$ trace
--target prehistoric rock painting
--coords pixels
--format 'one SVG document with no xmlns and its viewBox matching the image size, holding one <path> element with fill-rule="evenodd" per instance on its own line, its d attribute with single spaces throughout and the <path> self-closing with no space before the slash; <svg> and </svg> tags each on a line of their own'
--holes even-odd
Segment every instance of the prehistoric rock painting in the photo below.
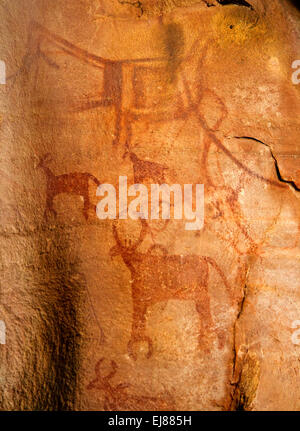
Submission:
<svg viewBox="0 0 300 431">
<path fill-rule="evenodd" d="M 216 0 L 88 0 L 84 2 L 32 1 L 2 0 L 0 7 L 3 25 L 2 50 L 8 71 L 19 69 L 3 87 L 1 176 L 5 179 L 1 199 L 1 271 L 1 286 L 7 303 L 15 304 L 15 310 L 5 310 L 10 328 L 10 349 L 4 349 L 0 396 L 1 409 L 51 410 L 103 408 L 107 410 L 180 409 L 202 410 L 299 409 L 299 374 L 298 347 L 291 342 L 291 323 L 299 317 L 299 201 L 295 182 L 299 152 L 299 87 L 293 87 L 291 63 L 297 58 L 298 15 L 289 8 L 289 1 L 271 0 L 228 1 Z M 40 224 L 40 214 L 32 210 L 37 205 L 48 218 L 70 203 L 78 202 L 79 217 L 92 217 L 94 183 L 86 172 L 94 173 L 102 181 L 98 168 L 112 185 L 120 174 L 141 183 L 203 183 L 205 187 L 205 228 L 196 232 L 184 232 L 181 221 L 121 221 L 112 234 L 111 221 L 90 223 Z M 51 150 L 65 159 L 58 167 L 45 157 L 34 176 L 28 163 L 35 153 L 42 156 Z M 270 153 L 259 145 L 233 141 L 251 135 L 269 142 Z M 109 341 L 103 353 L 101 324 Z M 74 168 L 78 161 L 95 168 Z M 30 19 L 40 20 L 43 26 L 33 23 L 26 29 Z M 226 333 L 226 347 L 219 331 Z M 24 35 L 29 33 L 28 50 Z M 164 389 L 169 388 L 176 403 Z M 88 375 L 84 388 L 79 384 Z"/>
<path fill-rule="evenodd" d="M 239 195 L 242 189 L 242 184 L 235 190 L 227 185 L 216 187 L 211 186 L 206 188 L 205 199 L 207 206 L 205 225 L 205 229 L 209 230 L 214 233 L 217 237 L 224 241 L 239 255 L 243 254 L 247 250 L 248 252 L 255 253 L 260 243 L 257 239 L 256 242 L 251 236 L 249 232 L 249 226 L 242 212 L 239 200 Z M 243 240 L 242 242 L 244 251 L 241 250 L 238 245 L 239 237 L 238 232 L 242 235 Z"/>
<path fill-rule="evenodd" d="M 45 216 L 47 219 L 48 214 L 53 213 L 56 217 L 57 213 L 53 206 L 54 198 L 61 193 L 74 194 L 83 197 L 84 201 L 83 214 L 86 220 L 88 219 L 88 210 L 91 208 L 96 211 L 96 206 L 91 204 L 89 196 L 89 180 L 93 181 L 98 187 L 100 184 L 99 180 L 93 175 L 89 173 L 77 173 L 79 172 L 64 174 L 56 176 L 46 164 L 52 159 L 49 153 L 40 159 L 38 166 L 40 168 L 44 171 L 46 178 L 46 203 Z"/>
<path fill-rule="evenodd" d="M 140 159 L 129 147 L 127 143 L 125 145 L 126 150 L 122 158 L 126 158 L 128 155 L 133 165 L 134 179 L 135 183 L 142 183 L 146 180 L 151 180 L 155 183 L 161 184 L 166 182 L 165 175 L 165 171 L 168 170 L 168 167 L 158 163 L 150 161 Z"/>
<path fill-rule="evenodd" d="M 208 157 L 211 146 L 215 145 L 239 168 L 247 174 L 268 184 L 282 188 L 286 186 L 282 183 L 266 178 L 250 169 L 226 148 L 215 133 L 221 126 L 228 113 L 226 106 L 220 97 L 212 90 L 205 87 L 201 79 L 201 72 L 208 49 L 208 45 L 203 49 L 200 56 L 193 55 L 197 44 L 197 39 L 188 53 L 180 59 L 177 87 L 171 104 L 163 103 L 156 106 L 148 106 L 146 102 L 147 88 L 147 83 L 144 77 L 151 76 L 154 82 L 156 77 L 160 77 L 164 70 L 167 58 L 130 59 L 114 61 L 96 56 L 85 51 L 34 23 L 33 28 L 38 37 L 36 57 L 39 56 L 51 66 L 57 67 L 56 63 L 50 59 L 48 54 L 42 50 L 42 43 L 44 39 L 60 48 L 62 52 L 101 70 L 102 91 L 99 97 L 85 103 L 74 109 L 79 112 L 92 109 L 102 106 L 115 106 L 115 119 L 114 144 L 120 143 L 125 149 L 124 157 L 128 154 L 133 165 L 135 183 L 141 183 L 150 179 L 160 183 L 165 182 L 165 175 L 168 167 L 161 164 L 140 159 L 130 148 L 130 144 L 132 136 L 132 125 L 134 121 L 146 120 L 151 122 L 183 119 L 194 112 L 200 127 L 204 132 L 204 137 L 201 160 L 201 169 L 205 178 L 206 191 L 212 195 L 220 194 L 220 185 L 214 183 L 208 169 L 209 162 Z M 226 212 L 230 212 L 252 251 L 258 246 L 249 235 L 247 227 L 243 219 L 238 200 L 240 190 L 234 190 L 228 186 L 221 189 L 223 197 L 220 202 L 214 202 L 217 207 L 223 206 Z M 213 124 L 206 118 L 205 109 L 205 101 L 207 97 L 214 100 L 215 110 L 218 114 Z M 239 252 L 236 244 L 221 234 L 225 240 L 229 241 L 234 249 Z M 158 231 L 164 230 L 169 221 L 165 221 L 161 229 L 151 229 Z M 189 79 L 184 76 L 188 73 Z"/>
<path fill-rule="evenodd" d="M 78 112 L 103 107 L 111 106 L 115 107 L 115 127 L 113 144 L 130 144 L 132 122 L 137 120 L 166 121 L 186 118 L 196 107 L 195 101 L 190 101 L 188 94 L 195 89 L 189 89 L 183 73 L 179 73 L 178 91 L 172 101 L 163 100 L 153 105 L 145 106 L 145 97 L 147 90 L 147 83 L 143 81 L 145 76 L 151 76 L 153 81 L 159 82 L 168 62 L 168 57 L 115 60 L 106 59 L 90 53 L 74 45 L 68 41 L 51 32 L 36 22 L 31 22 L 30 35 L 28 46 L 28 52 L 24 57 L 22 66 L 17 73 L 8 78 L 13 80 L 21 73 L 28 73 L 35 61 L 42 59 L 51 67 L 59 69 L 59 65 L 51 57 L 47 49 L 42 46 L 44 42 L 56 49 L 55 54 L 69 55 L 90 66 L 99 70 L 99 77 L 102 83 L 102 90 L 99 95 L 93 96 L 91 101 L 84 102 L 79 106 L 73 107 L 73 111 Z M 203 61 L 204 55 L 199 59 L 193 54 L 198 42 L 196 39 L 189 53 L 179 60 L 179 64 L 181 64 L 179 72 L 188 64 L 189 73 L 193 75 L 193 82 L 196 82 L 198 78 L 197 74 Z"/>
<path fill-rule="evenodd" d="M 145 341 L 148 345 L 148 358 L 153 354 L 153 344 L 151 338 L 146 335 L 146 314 L 148 307 L 158 302 L 163 302 L 171 299 L 186 300 L 193 300 L 200 320 L 199 341 L 199 347 L 205 346 L 205 350 L 209 351 L 209 344 L 205 342 L 213 333 L 213 321 L 210 308 L 210 298 L 208 287 L 210 266 L 218 272 L 231 300 L 232 294 L 231 289 L 223 272 L 215 260 L 209 257 L 192 255 L 185 256 L 175 255 L 168 255 L 167 251 L 163 246 L 156 244 L 150 247 L 146 253 L 139 252 L 138 247 L 142 243 L 148 227 L 143 226 L 138 240 L 134 243 L 120 240 L 116 225 L 113 223 L 113 233 L 116 244 L 110 251 L 111 257 L 120 255 L 131 274 L 133 310 L 131 338 L 128 344 L 128 353 L 136 360 L 136 355 L 133 348 L 136 342 Z M 219 334 L 219 345 L 221 348 L 224 342 L 223 334 Z M 153 272 L 153 268 L 157 268 L 157 272 Z"/>
<path fill-rule="evenodd" d="M 111 370 L 106 376 L 101 369 L 105 358 L 101 357 L 95 365 L 95 379 L 88 384 L 87 389 L 94 390 L 103 391 L 104 395 L 104 410 L 109 411 L 132 410 L 133 408 L 137 410 L 155 410 L 170 411 L 175 410 L 175 403 L 172 396 L 166 391 L 157 397 L 144 396 L 133 395 L 127 392 L 131 385 L 125 383 L 113 384 L 112 380 L 116 374 L 119 367 L 114 360 L 110 361 Z"/>
<path fill-rule="evenodd" d="M 209 151 L 213 145 L 219 149 L 239 168 L 249 175 L 265 183 L 282 188 L 286 186 L 281 183 L 267 178 L 251 170 L 226 148 L 216 134 L 228 114 L 226 105 L 215 92 L 204 87 L 200 74 L 208 49 L 207 45 L 199 56 L 193 55 L 197 41 L 192 46 L 189 53 L 182 58 L 178 72 L 177 89 L 171 104 L 152 106 L 145 105 L 146 83 L 143 76 L 160 76 L 165 67 L 166 58 L 156 58 L 112 60 L 102 58 L 77 47 L 66 40 L 52 33 L 37 23 L 33 23 L 32 28 L 35 35 L 32 39 L 37 46 L 32 55 L 24 59 L 24 68 L 28 68 L 32 61 L 41 58 L 54 68 L 59 68 L 43 49 L 42 44 L 44 40 L 61 50 L 62 55 L 69 55 L 99 70 L 101 74 L 102 89 L 99 96 L 73 109 L 78 112 L 92 109 L 102 106 L 113 106 L 115 110 L 115 119 L 114 144 L 121 144 L 125 151 L 123 157 L 129 156 L 133 166 L 135 183 L 142 183 L 148 180 L 153 180 L 157 183 L 165 182 L 168 166 L 140 159 L 131 148 L 132 126 L 133 121 L 145 120 L 153 122 L 183 119 L 192 114 L 196 114 L 197 121 L 204 134 L 200 163 L 205 180 L 207 196 L 212 196 L 212 204 L 215 209 L 215 217 L 226 220 L 226 215 L 230 214 L 234 222 L 244 237 L 250 249 L 254 252 L 257 246 L 249 234 L 249 230 L 243 219 L 238 198 L 242 187 L 236 190 L 227 186 L 216 184 L 209 171 Z M 181 257 L 168 255 L 166 251 L 161 249 L 163 255 L 153 254 L 154 248 L 150 248 L 146 254 L 136 251 L 140 241 L 134 245 L 122 245 L 114 227 L 114 233 L 117 245 L 113 253 L 120 254 L 131 273 L 133 281 L 132 292 L 134 311 L 131 340 L 128 345 L 128 351 L 134 357 L 133 345 L 138 341 L 146 341 L 148 345 L 148 357 L 153 353 L 152 340 L 146 335 L 145 318 L 147 307 L 156 302 L 174 298 L 194 300 L 202 325 L 199 337 L 199 344 L 203 343 L 205 336 L 212 331 L 213 326 L 208 288 L 209 264 L 218 271 L 225 285 L 229 289 L 224 275 L 214 260 L 208 257 L 192 256 Z M 41 165 L 47 177 L 47 196 L 45 216 L 50 212 L 56 214 L 53 205 L 53 198 L 60 193 L 69 193 L 81 195 L 84 199 L 84 215 L 87 220 L 90 206 L 88 191 L 88 180 L 92 180 L 99 186 L 99 180 L 87 173 L 77 173 L 55 176 L 42 160 Z M 213 98 L 219 114 L 214 122 L 210 122 L 203 111 L 205 97 Z M 238 254 L 242 253 L 235 241 L 224 229 L 215 233 L 230 244 Z M 190 289 L 174 289 L 186 283 L 186 274 L 191 274 Z M 159 267 L 161 280 L 153 278 L 152 270 L 153 266 Z M 157 287 L 165 283 L 167 287 L 158 292 Z M 160 230 L 164 230 L 169 222 L 167 219 Z M 145 221 L 143 229 L 145 225 L 152 234 L 152 230 Z M 148 303 L 144 298 L 147 290 Z"/>
<path fill-rule="evenodd" d="M 28 44 L 28 51 L 23 60 L 23 64 L 17 73 L 7 79 L 14 78 L 22 72 L 28 73 L 33 63 L 41 57 L 49 66 L 58 69 L 58 64 L 49 57 L 49 53 L 44 51 L 42 42 L 46 42 L 56 48 L 60 49 L 59 54 L 69 55 L 90 66 L 99 69 L 102 83 L 102 92 L 91 100 L 72 110 L 83 111 L 92 109 L 102 106 L 115 106 L 115 127 L 113 143 L 129 147 L 132 134 L 132 125 L 133 121 L 146 120 L 153 122 L 160 122 L 187 118 L 190 114 L 195 113 L 200 127 L 205 133 L 205 143 L 202 164 L 207 166 L 207 155 L 212 144 L 216 146 L 239 168 L 249 175 L 271 185 L 282 188 L 286 186 L 282 183 L 266 178 L 250 169 L 225 147 L 215 133 L 227 115 L 227 108 L 219 96 L 212 90 L 205 87 L 200 76 L 209 47 L 207 43 L 200 54 L 196 54 L 199 41 L 195 40 L 188 53 L 180 58 L 178 70 L 178 78 L 172 100 L 163 100 L 153 106 L 144 106 L 147 89 L 147 85 L 143 77 L 153 75 L 152 84 L 161 77 L 166 68 L 168 57 L 136 59 L 112 60 L 100 57 L 84 50 L 48 30 L 36 22 L 31 22 L 30 37 Z M 206 96 L 213 97 L 217 107 L 220 111 L 220 115 L 214 124 L 210 124 L 200 106 Z M 209 185 L 211 180 L 207 171 L 207 180 Z M 185 78 L 188 73 L 189 79 Z"/>
<path fill-rule="evenodd" d="M 249 233 L 249 227 L 244 219 L 239 201 L 239 196 L 245 185 L 245 176 L 249 175 L 266 184 L 279 188 L 287 187 L 280 182 L 269 179 L 251 170 L 243 163 L 235 157 L 231 151 L 227 149 L 216 135 L 216 131 L 220 128 L 228 113 L 225 103 L 218 96 L 214 91 L 203 87 L 200 80 L 199 85 L 201 89 L 201 93 L 199 109 L 196 110 L 199 125 L 204 132 L 203 147 L 200 161 L 201 171 L 205 180 L 206 199 L 214 209 L 214 215 L 212 216 L 206 212 L 206 225 L 208 229 L 212 229 L 215 234 L 221 239 L 226 241 L 240 255 L 242 253 L 237 244 L 237 240 L 236 235 L 231 226 L 226 226 L 229 219 L 233 220 L 236 226 L 244 238 L 244 245 L 249 252 L 254 253 L 260 244 L 252 238 Z M 240 169 L 245 174 L 240 177 L 240 185 L 235 189 L 225 184 L 224 177 L 221 184 L 213 178 L 209 170 L 209 152 L 212 145 L 216 146 Z M 202 106 L 205 106 L 205 99 L 206 95 L 214 100 L 215 112 L 217 113 L 214 122 L 209 122 L 204 111 L 202 113 Z M 211 222 L 215 223 L 216 219 L 223 221 L 223 229 L 214 229 Z M 191 104 L 193 97 L 189 90 L 186 91 Z M 220 166 L 218 171 L 222 172 Z M 219 158 L 217 162 L 219 165 Z"/>
<path fill-rule="evenodd" d="M 123 155 L 123 159 L 129 157 L 132 163 L 133 167 L 133 175 L 135 184 L 142 184 L 148 181 L 157 184 L 161 184 L 166 183 L 166 173 L 169 169 L 168 167 L 159 163 L 151 161 L 140 159 L 129 147 L 128 143 L 125 143 L 125 151 Z M 155 227 L 151 226 L 151 223 L 148 222 L 146 215 L 145 214 L 145 219 L 141 222 L 148 227 L 149 232 L 153 240 L 155 233 L 165 230 L 170 221 L 170 219 L 163 220 L 159 223 L 155 223 Z M 173 205 L 171 202 L 171 208 Z"/>
</svg>

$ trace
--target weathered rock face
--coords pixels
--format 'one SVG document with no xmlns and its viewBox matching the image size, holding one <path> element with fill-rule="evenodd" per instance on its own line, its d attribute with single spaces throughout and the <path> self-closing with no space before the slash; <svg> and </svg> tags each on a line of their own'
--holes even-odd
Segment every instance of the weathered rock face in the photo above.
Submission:
<svg viewBox="0 0 300 431">
<path fill-rule="evenodd" d="M 115 0 L 62 1 L 12 0 L 1 2 L 1 60 L 6 62 L 7 76 L 6 85 L 1 85 L 1 145 L 0 176 L 1 221 L 0 388 L 0 409 L 217 410 L 300 410 L 299 328 L 300 324 L 299 201 L 300 173 L 299 163 L 300 97 L 293 62 L 299 59 L 299 12 L 289 1 L 197 1 L 189 0 L 124 2 Z M 128 185 L 143 184 L 149 191 L 152 184 L 204 184 L 204 227 L 200 230 L 185 230 L 186 219 L 155 220 L 147 219 L 98 219 L 94 208 L 102 198 L 95 196 L 99 184 L 109 183 L 119 192 L 119 176 L 127 176 Z"/>
</svg>

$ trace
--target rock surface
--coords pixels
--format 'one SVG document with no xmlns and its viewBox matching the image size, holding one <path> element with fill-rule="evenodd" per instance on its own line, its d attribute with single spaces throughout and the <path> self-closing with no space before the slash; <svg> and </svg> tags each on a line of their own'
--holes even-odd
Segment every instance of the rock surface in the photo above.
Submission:
<svg viewBox="0 0 300 431">
<path fill-rule="evenodd" d="M 293 62 L 299 59 L 299 12 L 289 1 L 145 0 L 135 2 L 116 0 L 79 0 L 75 2 L 35 0 L 3 0 L 0 7 L 1 35 L 0 59 L 6 63 L 7 83 L 0 86 L 1 131 L 0 184 L 0 281 L 1 285 L 0 326 L 0 404 L 1 410 L 300 410 L 300 257 L 299 253 L 300 121 L 300 85 L 293 83 Z M 107 183 L 118 187 L 119 176 L 127 176 L 129 184 L 204 184 L 205 210 L 203 230 L 186 231 L 185 220 L 100 220 L 95 213 L 97 185 Z"/>
</svg>

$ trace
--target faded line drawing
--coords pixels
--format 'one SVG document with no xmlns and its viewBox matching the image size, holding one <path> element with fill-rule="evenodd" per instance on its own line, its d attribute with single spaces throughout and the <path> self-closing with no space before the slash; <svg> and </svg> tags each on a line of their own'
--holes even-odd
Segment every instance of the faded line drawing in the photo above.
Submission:
<svg viewBox="0 0 300 431">
<path fill-rule="evenodd" d="M 47 165 L 47 162 L 51 161 L 51 155 L 48 153 L 40 159 L 40 161 L 37 167 L 43 169 L 46 177 L 46 202 L 45 217 L 47 218 L 49 213 L 53 213 L 56 217 L 57 213 L 53 206 L 54 197 L 62 193 L 73 194 L 83 197 L 84 203 L 83 214 L 86 220 L 88 219 L 88 211 L 91 207 L 96 213 L 96 206 L 90 203 L 89 192 L 89 180 L 93 181 L 98 186 L 102 183 L 93 175 L 89 173 L 77 173 L 79 172 L 64 174 L 56 176 Z"/>
<path fill-rule="evenodd" d="M 128 344 L 128 353 L 135 360 L 134 344 L 142 341 L 147 343 L 148 347 L 147 358 L 151 357 L 153 350 L 152 339 L 146 335 L 146 314 L 148 307 L 158 302 L 164 302 L 171 299 L 186 300 L 193 300 L 200 320 L 199 341 L 200 348 L 204 345 L 205 349 L 209 351 L 205 341 L 213 332 L 213 321 L 210 309 L 210 298 L 208 289 L 209 275 L 209 267 L 214 268 L 219 274 L 231 300 L 232 295 L 230 287 L 224 274 L 215 260 L 209 257 L 192 255 L 190 256 L 168 255 L 167 251 L 162 245 L 156 244 L 150 247 L 146 253 L 139 252 L 138 248 L 142 242 L 148 230 L 147 226 L 142 227 L 139 239 L 134 243 L 125 241 L 122 243 L 114 222 L 113 227 L 113 234 L 116 244 L 110 251 L 111 258 L 120 255 L 124 263 L 130 271 L 132 282 L 131 286 L 132 290 L 133 312 L 131 337 Z M 220 349 L 223 345 L 224 341 L 224 334 L 218 333 Z M 160 253 L 153 254 L 156 250 Z M 157 272 L 152 272 L 155 267 Z"/>
<path fill-rule="evenodd" d="M 106 337 L 103 330 L 98 318 L 97 314 L 92 298 L 87 282 L 85 282 L 85 289 L 87 296 L 90 309 L 94 317 L 94 319 L 99 330 L 99 342 L 100 344 L 104 344 L 106 340 Z"/>
<path fill-rule="evenodd" d="M 277 181 L 268 179 L 261 175 L 257 174 L 242 163 L 224 146 L 216 135 L 228 113 L 226 106 L 222 99 L 210 89 L 202 88 L 203 97 L 208 94 L 214 98 L 215 106 L 219 108 L 220 113 L 213 126 L 209 126 L 205 118 L 205 114 L 198 109 L 197 119 L 201 128 L 205 132 L 201 158 L 200 160 L 201 170 L 206 180 L 206 198 L 210 202 L 210 206 L 214 208 L 214 216 L 211 217 L 206 211 L 206 225 L 208 229 L 214 232 L 220 239 L 230 243 L 231 246 L 240 256 L 242 253 L 236 243 L 236 239 L 230 237 L 234 236 L 230 226 L 227 227 L 226 220 L 232 220 L 241 234 L 242 234 L 246 242 L 248 251 L 255 252 L 260 245 L 254 240 L 249 233 L 250 229 L 244 218 L 239 200 L 239 196 L 245 186 L 245 173 L 267 184 L 281 188 L 285 186 Z M 219 177 L 217 182 L 209 170 L 209 163 L 208 159 L 210 150 L 213 144 L 222 150 L 221 155 L 224 154 L 230 158 L 242 171 L 244 175 L 241 179 L 239 186 L 235 189 L 227 185 L 220 166 L 219 156 L 216 163 L 219 167 L 219 175 L 224 180 L 221 185 Z M 215 229 L 213 224 L 221 220 L 223 220 L 223 229 Z M 192 94 L 187 90 L 188 98 L 192 101 Z M 198 85 L 202 86 L 201 81 Z"/>
<path fill-rule="evenodd" d="M 240 232 L 244 239 L 243 244 L 249 252 L 255 253 L 259 246 L 259 242 L 255 242 L 249 233 L 249 227 L 244 218 L 239 200 L 239 195 L 242 189 L 242 182 L 236 190 L 226 185 L 214 186 L 212 185 L 206 188 L 206 202 L 208 205 L 208 209 L 206 212 L 205 228 L 209 230 L 222 240 L 225 240 L 235 251 L 239 255 L 243 254 L 238 245 L 237 246 L 238 238 L 237 232 Z M 222 225 L 222 228 L 215 228 L 218 223 Z M 233 230 L 234 224 L 237 231 Z"/>
<path fill-rule="evenodd" d="M 146 408 L 149 410 L 155 410 L 170 411 L 175 410 L 175 403 L 170 393 L 166 391 L 156 397 L 133 395 L 127 392 L 131 385 L 126 383 L 113 384 L 112 380 L 115 376 L 119 367 L 115 361 L 111 359 L 110 363 L 111 371 L 109 371 L 107 375 L 104 375 L 101 368 L 105 359 L 103 356 L 95 365 L 95 378 L 88 384 L 87 389 L 92 390 L 103 391 L 104 395 L 104 410 L 107 411 L 138 410 L 143 410 Z"/>
<path fill-rule="evenodd" d="M 249 175 L 265 183 L 281 188 L 285 188 L 285 186 L 279 182 L 265 177 L 262 175 L 258 174 L 248 167 L 242 162 L 233 155 L 231 151 L 227 149 L 217 136 L 216 132 L 228 114 L 226 106 L 222 100 L 218 97 L 214 91 L 207 89 L 202 88 L 201 80 L 199 80 L 198 85 L 198 90 L 202 95 L 199 101 L 195 101 L 191 90 L 187 84 L 186 89 L 186 94 L 189 101 L 190 105 L 194 107 L 193 111 L 197 113 L 197 119 L 199 124 L 204 132 L 206 137 L 204 150 L 203 157 L 203 162 L 208 159 L 207 157 L 211 144 L 213 144 L 219 148 L 226 156 L 230 158 L 233 163 L 239 168 Z M 202 113 L 197 110 L 198 106 L 203 96 L 208 93 L 212 94 L 215 97 L 217 101 L 222 110 L 222 114 L 215 124 L 213 128 L 209 126 L 207 122 Z M 207 171 L 208 179 L 209 175 Z"/>
<path fill-rule="evenodd" d="M 49 53 L 43 47 L 43 42 L 47 41 L 56 51 L 56 55 L 69 55 L 81 62 L 86 63 L 91 67 L 99 69 L 99 79 L 102 83 L 102 89 L 92 97 L 91 101 L 84 102 L 79 106 L 71 108 L 73 112 L 80 112 L 101 107 L 113 106 L 115 110 L 114 144 L 130 144 L 131 134 L 131 123 L 141 119 L 153 121 L 165 121 L 186 118 L 190 113 L 192 107 L 187 105 L 187 98 L 182 74 L 179 73 L 179 91 L 176 95 L 176 101 L 165 103 L 160 103 L 156 106 L 143 106 L 144 97 L 143 92 L 147 90 L 143 79 L 146 73 L 158 76 L 165 71 L 168 63 L 168 57 L 113 60 L 100 57 L 80 48 L 45 28 L 36 22 L 32 22 L 29 28 L 30 34 L 28 45 L 28 51 L 18 72 L 8 78 L 13 80 L 22 73 L 29 73 L 34 62 L 41 59 L 53 68 L 59 69 L 59 65 L 51 59 Z M 194 80 L 196 79 L 199 66 L 198 61 L 194 54 L 194 49 L 198 41 L 196 41 L 187 56 L 180 59 L 180 63 L 189 64 L 189 68 L 193 67 Z M 195 66 L 195 57 L 197 61 Z"/>
<path fill-rule="evenodd" d="M 36 22 L 32 22 L 30 26 L 30 36 L 28 44 L 28 51 L 23 60 L 23 64 L 17 73 L 9 78 L 14 79 L 22 72 L 28 73 L 35 61 L 41 58 L 51 67 L 59 69 L 58 64 L 49 57 L 48 53 L 44 52 L 42 45 L 42 41 L 47 41 L 60 50 L 58 54 L 69 55 L 99 70 L 103 77 L 102 82 L 102 88 L 98 97 L 90 102 L 83 103 L 81 106 L 72 108 L 75 113 L 100 107 L 113 106 L 115 109 L 115 120 L 114 143 L 117 144 L 122 141 L 123 145 L 127 140 L 125 135 L 128 129 L 127 122 L 127 111 L 125 107 L 126 103 L 127 90 L 126 86 L 128 82 L 128 74 L 132 73 L 131 69 L 135 63 L 142 63 L 146 65 L 154 61 L 161 61 L 164 59 L 154 59 L 146 58 L 139 60 L 131 59 L 119 60 L 113 60 L 107 59 L 91 54 L 48 30 Z"/>
</svg>

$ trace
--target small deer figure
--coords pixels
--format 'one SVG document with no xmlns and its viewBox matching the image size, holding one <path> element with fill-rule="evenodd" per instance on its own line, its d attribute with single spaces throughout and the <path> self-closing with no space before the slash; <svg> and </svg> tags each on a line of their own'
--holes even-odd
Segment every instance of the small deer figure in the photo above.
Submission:
<svg viewBox="0 0 300 431">
<path fill-rule="evenodd" d="M 134 177 L 135 183 L 142 183 L 147 179 L 154 180 L 154 182 L 161 184 L 165 183 L 165 172 L 169 168 L 159 163 L 144 160 L 140 159 L 136 154 L 131 151 L 127 143 L 125 145 L 126 150 L 123 156 L 124 160 L 128 155 L 133 165 Z"/>
<path fill-rule="evenodd" d="M 63 193 L 73 194 L 82 196 L 84 200 L 83 214 L 86 220 L 88 219 L 88 211 L 90 207 L 96 210 L 96 206 L 90 203 L 89 194 L 89 180 L 92 180 L 97 186 L 101 185 L 99 181 L 96 177 L 89 173 L 69 173 L 56 176 L 47 165 L 48 162 L 52 160 L 49 153 L 41 158 L 37 167 L 43 169 L 46 176 L 46 202 L 45 217 L 47 218 L 48 212 L 53 213 L 56 217 L 57 213 L 53 206 L 53 202 L 56 195 Z"/>
<path fill-rule="evenodd" d="M 169 410 L 175 410 L 175 404 L 171 395 L 167 391 L 158 397 L 140 396 L 128 394 L 127 390 L 130 386 L 130 384 L 122 383 L 115 385 L 111 384 L 111 379 L 117 374 L 118 366 L 114 360 L 111 360 L 111 370 L 105 377 L 101 372 L 101 367 L 104 360 L 103 357 L 95 364 L 95 379 L 88 384 L 87 389 L 91 390 L 94 389 L 103 391 L 105 395 L 104 408 L 105 411 L 142 410 L 160 410 L 164 411 Z"/>
<path fill-rule="evenodd" d="M 199 345 L 207 351 L 211 350 L 207 338 L 212 333 L 213 323 L 210 308 L 210 298 L 208 289 L 209 275 L 209 267 L 214 268 L 219 275 L 231 299 L 232 294 L 224 274 L 213 258 L 205 256 L 189 255 L 191 256 L 169 255 L 163 246 L 157 244 L 150 247 L 146 253 L 139 252 L 138 248 L 146 234 L 147 230 L 146 224 L 142 226 L 139 239 L 134 242 L 121 243 L 115 223 L 113 225 L 113 233 L 116 244 L 110 251 L 110 257 L 120 255 L 131 274 L 132 286 L 133 315 L 131 337 L 128 343 L 128 353 L 136 360 L 136 355 L 133 349 L 134 343 L 144 341 L 148 344 L 148 358 L 152 355 L 153 349 L 152 340 L 146 334 L 146 313 L 149 306 L 159 302 L 166 302 L 171 299 L 186 300 L 193 300 L 200 320 Z M 219 348 L 222 348 L 225 340 L 223 332 L 218 332 L 219 342 Z M 159 249 L 159 253 L 153 253 L 154 249 Z"/>
</svg>

